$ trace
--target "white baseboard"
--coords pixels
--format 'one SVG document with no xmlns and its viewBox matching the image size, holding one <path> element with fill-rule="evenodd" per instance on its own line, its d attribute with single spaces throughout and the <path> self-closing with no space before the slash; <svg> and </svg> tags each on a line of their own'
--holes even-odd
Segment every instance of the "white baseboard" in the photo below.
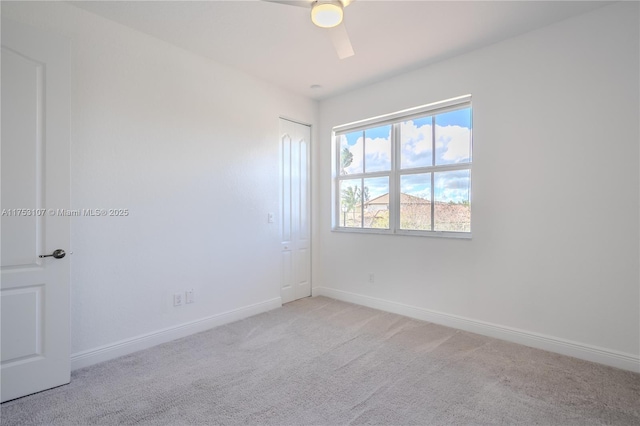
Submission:
<svg viewBox="0 0 640 426">
<path fill-rule="evenodd" d="M 313 287 L 313 296 L 324 296 L 393 313 L 487 336 L 586 360 L 635 372 L 640 372 L 640 357 L 630 354 L 584 344 L 550 336 L 453 315 L 382 299 L 325 287 Z"/>
<path fill-rule="evenodd" d="M 262 302 L 197 320 L 156 331 L 77 353 L 71 354 L 71 369 L 75 370 L 132 353 L 193 334 L 264 312 L 281 307 L 283 303 L 279 297 Z"/>
</svg>

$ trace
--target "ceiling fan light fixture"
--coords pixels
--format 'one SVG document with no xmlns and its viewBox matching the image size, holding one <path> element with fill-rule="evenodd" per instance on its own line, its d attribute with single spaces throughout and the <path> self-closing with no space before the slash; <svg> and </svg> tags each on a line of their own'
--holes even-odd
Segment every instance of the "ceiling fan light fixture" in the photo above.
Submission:
<svg viewBox="0 0 640 426">
<path fill-rule="evenodd" d="M 331 28 L 341 24 L 343 17 L 343 7 L 341 2 L 337 1 L 331 1 L 327 2 L 317 1 L 312 5 L 311 16 L 312 22 L 317 26 L 323 28 Z"/>
</svg>

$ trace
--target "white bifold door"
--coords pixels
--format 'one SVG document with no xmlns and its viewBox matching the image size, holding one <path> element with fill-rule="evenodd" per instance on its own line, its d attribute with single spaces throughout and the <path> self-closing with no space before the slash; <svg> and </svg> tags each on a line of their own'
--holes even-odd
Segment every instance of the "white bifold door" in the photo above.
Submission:
<svg viewBox="0 0 640 426">
<path fill-rule="evenodd" d="M 2 18 L 1 35 L 1 252 L 0 322 L 1 328 L 0 395 L 2 402 L 64 384 L 70 381 L 69 262 L 69 217 L 64 213 L 69 207 L 69 147 L 68 44 L 57 37 Z M 53 254 L 55 250 L 56 256 L 40 257 Z"/>
<path fill-rule="evenodd" d="M 283 281 L 281 287 L 282 302 L 285 303 L 311 295 L 310 212 L 310 148 L 311 130 L 310 126 L 284 119 L 280 119 L 281 182 L 282 186 L 281 220 L 280 228 L 281 234 L 281 260 Z"/>
</svg>

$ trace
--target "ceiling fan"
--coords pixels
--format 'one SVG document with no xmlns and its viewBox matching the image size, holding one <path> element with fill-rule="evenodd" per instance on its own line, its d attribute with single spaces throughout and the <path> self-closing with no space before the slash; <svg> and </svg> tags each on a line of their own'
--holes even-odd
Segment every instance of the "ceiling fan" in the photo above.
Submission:
<svg viewBox="0 0 640 426">
<path fill-rule="evenodd" d="M 311 9 L 311 20 L 316 26 L 327 29 L 329 36 L 340 59 L 344 59 L 353 56 L 355 53 L 352 46 L 345 26 L 343 20 L 343 10 L 355 0 L 290 0 L 263 0 L 265 1 L 287 5 L 303 7 Z"/>
</svg>

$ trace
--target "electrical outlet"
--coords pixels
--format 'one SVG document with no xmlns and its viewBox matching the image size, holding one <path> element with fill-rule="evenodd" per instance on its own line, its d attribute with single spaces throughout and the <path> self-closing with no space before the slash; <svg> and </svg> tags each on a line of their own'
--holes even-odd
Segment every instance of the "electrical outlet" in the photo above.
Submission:
<svg viewBox="0 0 640 426">
<path fill-rule="evenodd" d="M 375 282 L 375 277 L 373 273 L 369 273 L 368 276 L 368 281 L 371 285 L 372 284 Z"/>
<path fill-rule="evenodd" d="M 182 305 L 183 298 L 181 293 L 175 293 L 173 296 L 173 303 L 174 307 Z"/>
<path fill-rule="evenodd" d="M 192 288 L 191 290 L 187 290 L 185 293 L 185 304 L 189 304 L 194 303 L 194 292 Z"/>
</svg>

